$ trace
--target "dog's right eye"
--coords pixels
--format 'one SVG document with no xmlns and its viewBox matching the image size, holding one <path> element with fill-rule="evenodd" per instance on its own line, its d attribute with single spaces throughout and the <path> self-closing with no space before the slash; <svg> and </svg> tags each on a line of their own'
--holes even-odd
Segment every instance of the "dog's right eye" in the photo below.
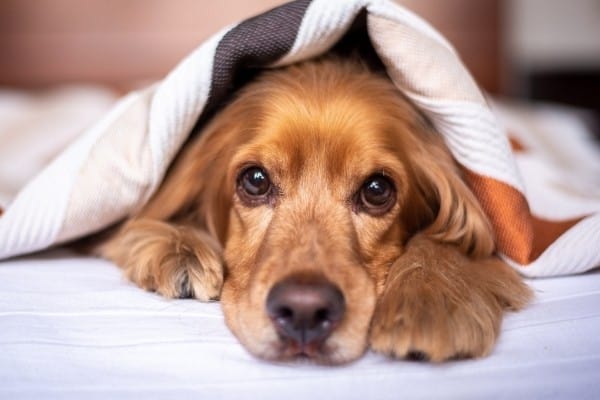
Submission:
<svg viewBox="0 0 600 400">
<path fill-rule="evenodd" d="M 396 193 L 393 183 L 386 177 L 380 174 L 376 174 L 369 177 L 363 184 L 357 196 L 357 201 L 359 204 L 360 209 L 374 216 L 383 215 L 392 208 L 396 197 Z"/>
<path fill-rule="evenodd" d="M 238 193 L 242 199 L 253 204 L 263 203 L 267 198 L 271 191 L 272 185 L 267 173 L 263 168 L 256 166 L 251 166 L 242 171 L 238 178 Z"/>
</svg>

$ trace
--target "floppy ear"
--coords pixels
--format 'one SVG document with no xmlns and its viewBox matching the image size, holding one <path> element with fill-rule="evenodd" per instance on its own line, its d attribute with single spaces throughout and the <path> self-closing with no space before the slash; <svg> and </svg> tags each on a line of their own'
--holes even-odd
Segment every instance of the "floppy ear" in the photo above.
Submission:
<svg viewBox="0 0 600 400">
<path fill-rule="evenodd" d="M 158 191 L 144 207 L 137 217 L 154 219 L 192 225 L 206 231 L 222 243 L 226 233 L 232 196 L 234 188 L 227 175 L 229 163 L 236 149 L 243 141 L 244 130 L 242 124 L 245 119 L 238 107 L 226 107 L 226 108 L 209 123 L 206 127 L 187 142 L 169 169 Z"/>
<path fill-rule="evenodd" d="M 121 267 L 128 278 L 143 288 L 155 291 L 168 297 L 193 297 L 203 300 L 216 299 L 221 291 L 224 277 L 222 252 L 227 226 L 234 185 L 228 177 L 229 162 L 236 148 L 243 140 L 241 126 L 248 121 L 242 116 L 232 115 L 229 106 L 208 125 L 200 135 L 190 139 L 172 165 L 158 191 L 138 214 L 131 217 L 94 243 L 90 251 L 111 260 Z"/>
<path fill-rule="evenodd" d="M 412 232 L 421 231 L 433 239 L 443 242 L 455 244 L 466 254 L 476 257 L 482 257 L 491 255 L 495 249 L 493 229 L 478 201 L 465 183 L 457 166 L 439 135 L 429 136 L 412 149 L 416 150 L 408 154 L 410 169 L 409 173 L 412 179 L 407 209 L 404 218 Z"/>
</svg>

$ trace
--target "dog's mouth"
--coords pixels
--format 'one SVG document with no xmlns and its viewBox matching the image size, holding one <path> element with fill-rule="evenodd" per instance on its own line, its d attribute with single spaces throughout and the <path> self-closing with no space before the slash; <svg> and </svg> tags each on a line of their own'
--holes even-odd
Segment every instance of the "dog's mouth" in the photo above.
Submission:
<svg viewBox="0 0 600 400">
<path fill-rule="evenodd" d="M 280 349 L 278 358 L 282 360 L 307 359 L 318 362 L 324 362 L 329 359 L 330 353 L 327 346 L 322 343 L 300 343 L 280 337 L 279 346 Z"/>
</svg>

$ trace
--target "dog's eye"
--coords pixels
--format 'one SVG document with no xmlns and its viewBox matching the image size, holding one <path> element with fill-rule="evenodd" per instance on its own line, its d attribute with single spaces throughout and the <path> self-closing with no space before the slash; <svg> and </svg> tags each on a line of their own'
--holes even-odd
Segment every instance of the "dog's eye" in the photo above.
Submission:
<svg viewBox="0 0 600 400">
<path fill-rule="evenodd" d="M 245 198 L 252 201 L 258 200 L 267 196 L 271 190 L 272 185 L 267 173 L 263 168 L 256 166 L 252 166 L 243 170 L 238 179 L 238 192 Z"/>
<path fill-rule="evenodd" d="M 389 179 L 382 175 L 377 174 L 370 177 L 363 183 L 359 193 L 359 198 L 360 204 L 364 210 L 374 215 L 380 215 L 388 211 L 392 207 L 395 196 L 395 188 Z"/>
</svg>

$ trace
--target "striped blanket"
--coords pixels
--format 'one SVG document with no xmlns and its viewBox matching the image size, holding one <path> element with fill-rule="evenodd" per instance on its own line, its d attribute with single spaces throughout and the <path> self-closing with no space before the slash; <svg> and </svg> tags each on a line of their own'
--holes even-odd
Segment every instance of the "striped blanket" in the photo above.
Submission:
<svg viewBox="0 0 600 400">
<path fill-rule="evenodd" d="M 0 219 L 0 259 L 44 249 L 98 231 L 135 212 L 145 203 L 158 187 L 170 163 L 198 121 L 216 109 L 229 94 L 238 75 L 249 68 L 282 66 L 317 56 L 326 52 L 342 38 L 359 15 L 366 15 L 366 33 L 394 84 L 428 116 L 442 135 L 495 229 L 499 254 L 527 276 L 546 276 L 581 272 L 600 265 L 600 169 L 592 156 L 587 179 L 577 175 L 577 181 L 586 183 L 574 190 L 569 174 L 550 174 L 540 181 L 534 180 L 535 191 L 526 186 L 520 168 L 528 163 L 517 163 L 505 130 L 453 48 L 438 32 L 416 15 L 388 0 L 297 0 L 222 30 L 200 45 L 161 81 L 147 89 L 131 93 L 118 102 L 109 113 L 75 141 L 11 200 Z M 559 192 L 560 204 L 540 201 L 536 198 Z M 584 209 L 576 206 L 581 194 L 589 197 Z M 533 204 L 543 204 L 535 210 Z M 560 211 L 562 203 L 567 211 Z"/>
</svg>

